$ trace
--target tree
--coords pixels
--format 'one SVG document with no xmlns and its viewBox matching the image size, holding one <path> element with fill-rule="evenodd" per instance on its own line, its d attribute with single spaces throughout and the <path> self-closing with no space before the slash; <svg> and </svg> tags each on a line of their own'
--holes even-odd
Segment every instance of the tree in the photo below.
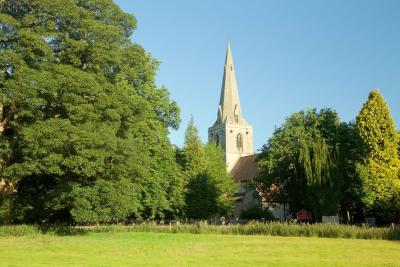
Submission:
<svg viewBox="0 0 400 267">
<path fill-rule="evenodd" d="M 348 223 L 359 223 L 364 221 L 364 201 L 367 195 L 365 186 L 368 172 L 360 163 L 361 157 L 361 153 L 360 149 L 361 145 L 361 140 L 356 129 L 356 126 L 354 122 L 346 123 L 342 122 L 340 126 L 339 131 L 339 143 L 343 174 L 343 180 L 341 196 L 341 206 L 342 218 Z"/>
<path fill-rule="evenodd" d="M 204 171 L 205 167 L 204 160 L 205 155 L 204 154 L 204 147 L 200 139 L 198 130 L 194 124 L 193 116 L 191 118 L 186 129 L 185 133 L 184 146 L 182 150 L 184 157 L 183 165 L 184 169 L 188 176 L 193 176 Z"/>
<path fill-rule="evenodd" d="M 26 0 L 20 1 L 6 0 L 0 2 L 0 176 L 9 184 L 16 185 L 16 193 L 12 196 L 14 220 L 22 222 L 65 221 L 81 222 L 98 221 L 111 221 L 126 218 L 178 216 L 183 212 L 184 179 L 176 162 L 173 148 L 168 139 L 169 128 L 176 129 L 179 124 L 179 108 L 170 98 L 166 88 L 156 88 L 155 75 L 159 64 L 139 45 L 131 42 L 130 38 L 136 27 L 136 19 L 131 15 L 125 13 L 110 0 L 93 1 L 89 0 Z M 118 202 L 124 212 L 112 211 L 117 217 L 100 215 L 104 213 L 99 206 L 111 206 Z M 104 196 L 103 202 L 97 202 L 98 198 Z"/>
<path fill-rule="evenodd" d="M 203 145 L 198 135 L 198 129 L 194 126 L 193 117 L 189 123 L 185 135 L 185 143 L 182 151 L 183 155 L 182 166 L 187 178 L 186 209 L 186 213 L 187 217 L 197 219 L 207 219 L 213 216 L 226 216 L 232 211 L 234 199 L 233 195 L 235 191 L 236 186 L 232 178 L 226 171 L 226 165 L 224 161 L 222 149 L 214 143 Z"/>
<path fill-rule="evenodd" d="M 385 211 L 391 210 L 392 204 L 395 200 L 400 189 L 400 182 L 399 175 L 400 164 L 398 150 L 398 133 L 389 111 L 387 104 L 378 90 L 372 90 L 369 95 L 367 101 L 363 106 L 357 117 L 357 129 L 362 141 L 362 163 L 365 167 L 368 173 L 366 188 L 367 188 L 367 195 L 364 201 L 367 207 L 373 210 L 376 214 L 380 214 L 382 221 L 391 220 L 399 220 L 389 215 L 394 213 Z"/>
<path fill-rule="evenodd" d="M 235 198 L 234 194 L 236 191 L 238 186 L 233 180 L 232 176 L 227 172 L 226 165 L 224 158 L 223 152 L 220 146 L 213 142 L 212 142 L 205 145 L 205 149 L 206 171 L 205 173 L 215 188 L 216 190 L 216 208 L 215 214 L 223 216 L 230 215 L 233 210 Z"/>
<path fill-rule="evenodd" d="M 318 113 L 313 109 L 292 114 L 281 127 L 275 130 L 274 134 L 263 147 L 258 157 L 258 162 L 261 172 L 257 180 L 258 190 L 267 194 L 270 188 L 278 186 L 280 190 L 278 195 L 279 201 L 288 203 L 292 212 L 296 212 L 300 209 L 305 208 L 310 210 L 317 219 L 324 215 L 334 215 L 338 213 L 341 189 L 343 178 L 341 171 L 341 153 L 338 145 L 339 133 L 339 120 L 336 112 L 328 109 L 322 110 Z"/>
</svg>

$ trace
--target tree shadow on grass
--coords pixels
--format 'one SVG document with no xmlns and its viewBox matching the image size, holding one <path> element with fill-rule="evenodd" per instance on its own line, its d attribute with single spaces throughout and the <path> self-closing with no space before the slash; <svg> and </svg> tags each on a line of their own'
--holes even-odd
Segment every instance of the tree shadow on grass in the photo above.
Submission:
<svg viewBox="0 0 400 267">
<path fill-rule="evenodd" d="M 75 228 L 71 226 L 58 224 L 47 224 L 45 225 L 39 225 L 38 228 L 41 233 L 46 234 L 53 234 L 59 236 L 79 236 L 86 235 L 88 234 L 88 230 L 80 228 Z"/>
</svg>

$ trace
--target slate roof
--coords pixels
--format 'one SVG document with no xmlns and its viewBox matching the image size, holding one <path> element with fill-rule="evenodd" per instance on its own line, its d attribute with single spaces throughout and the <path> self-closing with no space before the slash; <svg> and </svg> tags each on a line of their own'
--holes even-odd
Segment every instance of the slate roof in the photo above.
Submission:
<svg viewBox="0 0 400 267">
<path fill-rule="evenodd" d="M 240 158 L 236 163 L 231 172 L 232 176 L 235 181 L 248 181 L 253 179 L 258 176 L 259 172 L 256 161 L 256 155 L 248 155 L 250 156 L 245 156 Z"/>
</svg>

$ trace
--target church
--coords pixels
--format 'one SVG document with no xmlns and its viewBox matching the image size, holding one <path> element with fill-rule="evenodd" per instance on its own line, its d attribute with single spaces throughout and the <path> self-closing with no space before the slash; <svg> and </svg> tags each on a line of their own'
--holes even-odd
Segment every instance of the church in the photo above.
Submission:
<svg viewBox="0 0 400 267">
<path fill-rule="evenodd" d="M 228 44 L 226 55 L 222 84 L 217 116 L 215 123 L 208 129 L 208 140 L 216 143 L 220 145 L 224 152 L 224 158 L 227 166 L 227 170 L 238 184 L 238 190 L 236 194 L 238 197 L 235 207 L 234 216 L 238 217 L 241 210 L 246 208 L 254 201 L 253 192 L 246 189 L 246 183 L 257 177 L 259 173 L 256 161 L 253 144 L 253 127 L 244 118 L 242 113 L 231 49 L 230 44 Z M 272 212 L 275 218 L 280 219 L 284 219 L 285 212 L 277 202 L 273 205 L 266 205 Z"/>
</svg>

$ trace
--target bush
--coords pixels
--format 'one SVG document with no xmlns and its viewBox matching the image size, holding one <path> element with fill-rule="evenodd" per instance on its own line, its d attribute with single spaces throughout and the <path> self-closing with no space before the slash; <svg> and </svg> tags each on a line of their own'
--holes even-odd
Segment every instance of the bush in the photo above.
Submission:
<svg viewBox="0 0 400 267">
<path fill-rule="evenodd" d="M 11 199 L 4 199 L 6 200 L 0 199 L 0 225 L 5 224 L 9 224 L 12 222 L 11 207 Z"/>
<path fill-rule="evenodd" d="M 248 208 L 241 211 L 240 216 L 241 219 L 250 220 L 264 220 L 271 221 L 275 219 L 272 214 L 270 210 L 262 207 L 261 204 L 254 204 L 248 207 Z"/>
</svg>

